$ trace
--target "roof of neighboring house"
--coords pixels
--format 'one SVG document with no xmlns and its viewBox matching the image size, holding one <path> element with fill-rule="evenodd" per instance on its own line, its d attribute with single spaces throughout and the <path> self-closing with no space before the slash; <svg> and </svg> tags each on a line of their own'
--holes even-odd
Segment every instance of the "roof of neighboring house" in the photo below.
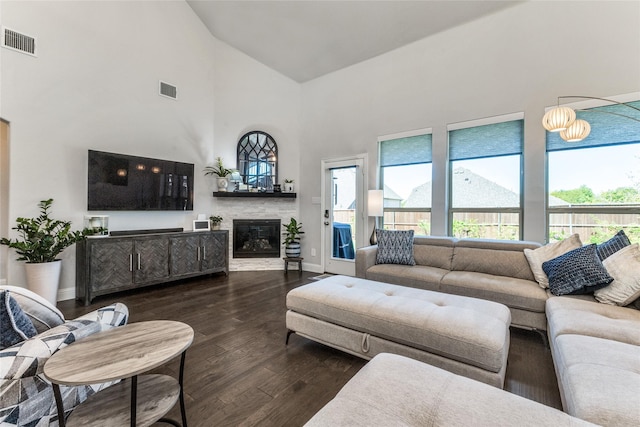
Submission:
<svg viewBox="0 0 640 427">
<path fill-rule="evenodd" d="M 465 168 L 456 168 L 452 173 L 453 186 L 455 189 L 452 202 L 453 207 L 478 208 L 501 208 L 518 207 L 520 204 L 520 197 L 517 193 L 483 177 Z M 431 190 L 432 186 L 430 181 L 413 189 L 410 195 L 404 203 L 403 207 L 426 207 L 431 206 L 432 198 Z M 552 206 L 568 205 L 568 203 L 558 198 L 551 196 L 548 203 Z"/>
<path fill-rule="evenodd" d="M 384 193 L 384 199 L 395 200 L 402 200 L 402 197 L 398 195 L 395 191 L 385 184 L 383 189 Z"/>
</svg>

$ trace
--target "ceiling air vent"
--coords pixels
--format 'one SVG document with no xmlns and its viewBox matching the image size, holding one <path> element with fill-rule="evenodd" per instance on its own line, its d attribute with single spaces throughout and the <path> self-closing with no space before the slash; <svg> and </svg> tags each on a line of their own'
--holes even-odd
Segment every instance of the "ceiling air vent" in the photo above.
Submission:
<svg viewBox="0 0 640 427">
<path fill-rule="evenodd" d="M 8 28 L 2 26 L 2 46 L 7 48 L 34 56 L 36 56 L 36 39 Z"/>
<path fill-rule="evenodd" d="M 159 84 L 159 95 L 167 97 L 173 99 L 177 99 L 177 87 L 162 81 L 160 81 Z"/>
</svg>

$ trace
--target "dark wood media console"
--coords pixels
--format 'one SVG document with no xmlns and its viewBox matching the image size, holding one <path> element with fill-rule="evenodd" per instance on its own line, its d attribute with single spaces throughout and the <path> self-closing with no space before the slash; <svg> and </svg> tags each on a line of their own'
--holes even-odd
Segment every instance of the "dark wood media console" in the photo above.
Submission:
<svg viewBox="0 0 640 427">
<path fill-rule="evenodd" d="M 76 249 L 76 298 L 88 305 L 96 296 L 105 295 L 121 291 L 197 276 L 220 272 L 229 273 L 229 238 L 228 231 L 223 231 L 177 232 L 169 232 L 134 234 L 124 236 L 88 238 L 78 243 Z"/>
</svg>

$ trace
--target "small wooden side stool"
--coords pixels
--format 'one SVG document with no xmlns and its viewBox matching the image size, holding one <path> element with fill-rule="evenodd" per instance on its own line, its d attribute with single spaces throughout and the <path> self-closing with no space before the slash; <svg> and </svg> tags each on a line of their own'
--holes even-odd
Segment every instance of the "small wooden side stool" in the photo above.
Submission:
<svg viewBox="0 0 640 427">
<path fill-rule="evenodd" d="M 298 270 L 301 275 L 302 271 L 302 262 L 304 258 L 302 257 L 284 257 L 283 259 L 285 262 L 285 274 L 289 273 L 288 272 L 288 266 L 289 262 L 298 263 Z"/>
</svg>

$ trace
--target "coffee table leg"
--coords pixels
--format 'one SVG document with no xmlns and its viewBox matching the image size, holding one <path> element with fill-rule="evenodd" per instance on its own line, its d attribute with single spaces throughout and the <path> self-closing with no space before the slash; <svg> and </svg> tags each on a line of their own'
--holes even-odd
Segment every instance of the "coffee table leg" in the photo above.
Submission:
<svg viewBox="0 0 640 427">
<path fill-rule="evenodd" d="M 131 427 L 136 427 L 136 422 L 137 400 L 137 374 L 131 378 L 131 415 L 130 419 L 131 423 L 130 422 Z"/>
<path fill-rule="evenodd" d="M 64 412 L 63 402 L 60 390 L 60 386 L 58 384 L 52 383 L 57 408 L 58 416 L 58 423 L 59 427 L 65 427 L 65 423 Z"/>
<path fill-rule="evenodd" d="M 182 354 L 181 358 L 180 367 L 179 379 L 180 393 L 180 400 L 182 420 L 182 427 L 187 427 L 187 421 L 185 404 L 184 399 L 183 381 L 184 379 L 184 369 L 186 353 L 186 349 Z"/>
</svg>

